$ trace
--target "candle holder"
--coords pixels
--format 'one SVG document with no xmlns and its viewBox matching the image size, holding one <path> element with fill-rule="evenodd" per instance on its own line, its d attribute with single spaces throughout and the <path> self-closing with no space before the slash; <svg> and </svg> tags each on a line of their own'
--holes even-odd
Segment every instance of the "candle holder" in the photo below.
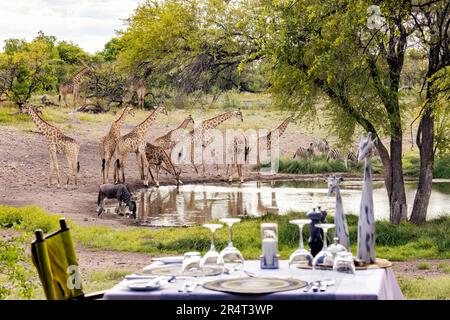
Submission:
<svg viewBox="0 0 450 320">
<path fill-rule="evenodd" d="M 279 269 L 278 239 L 278 228 L 277 224 L 273 223 L 262 223 L 261 226 L 262 251 L 262 255 L 260 257 L 260 265 L 261 269 Z"/>
</svg>

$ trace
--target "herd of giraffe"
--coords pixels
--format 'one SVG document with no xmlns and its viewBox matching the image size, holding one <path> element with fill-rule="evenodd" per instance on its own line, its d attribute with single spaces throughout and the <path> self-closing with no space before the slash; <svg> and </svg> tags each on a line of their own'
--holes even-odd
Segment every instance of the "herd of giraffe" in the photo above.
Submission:
<svg viewBox="0 0 450 320">
<path fill-rule="evenodd" d="M 229 119 L 236 118 L 243 122 L 243 115 L 240 109 L 223 113 L 203 121 L 194 129 L 187 131 L 189 125 L 194 126 L 194 119 L 190 115 L 176 128 L 155 139 L 152 143 L 146 142 L 146 136 L 150 128 L 155 122 L 159 114 L 168 115 L 167 110 L 162 103 L 155 107 L 145 119 L 128 133 L 122 136 L 121 130 L 128 116 L 134 117 L 134 110 L 129 104 L 133 95 L 137 92 L 139 108 L 144 108 L 145 87 L 142 80 L 131 79 L 123 100 L 127 106 L 120 112 L 118 117 L 112 124 L 108 133 L 99 142 L 99 152 L 101 163 L 102 183 L 110 182 L 110 169 L 113 162 L 114 183 L 120 182 L 125 183 L 125 172 L 129 153 L 135 153 L 141 179 L 145 187 L 149 185 L 148 176 L 159 187 L 159 173 L 161 168 L 175 177 L 177 185 L 181 183 L 180 177 L 182 164 L 178 167 L 172 162 L 175 158 L 179 164 L 182 156 L 188 157 L 187 162 L 192 165 L 196 173 L 201 176 L 205 176 L 205 154 L 212 145 L 211 155 L 215 158 L 217 151 L 213 145 L 215 138 L 211 131 Z M 63 134 L 59 129 L 45 121 L 31 105 L 23 105 L 21 109 L 28 113 L 42 134 L 46 137 L 50 159 L 50 172 L 47 185 L 51 186 L 53 177 L 56 174 L 58 187 L 61 180 L 57 158 L 57 153 L 62 153 L 66 156 L 69 170 L 67 176 L 66 188 L 71 179 L 77 184 L 80 167 L 78 157 L 80 147 L 76 140 Z M 243 164 L 248 163 L 248 157 L 251 148 L 248 136 L 241 129 L 230 140 L 225 142 L 227 155 L 232 159 L 226 163 L 226 175 L 231 183 L 233 176 L 233 168 L 237 171 L 240 181 L 243 182 Z M 326 139 L 317 139 L 306 148 L 300 146 L 294 154 L 294 159 L 304 159 L 309 158 L 317 154 L 326 156 L 327 160 L 331 159 L 344 161 L 346 165 L 348 160 L 355 164 L 358 160 L 358 153 L 350 151 L 344 153 L 331 147 Z M 256 168 L 259 173 L 261 165 L 260 154 L 262 148 L 270 152 L 290 123 L 294 122 L 293 116 L 289 116 L 274 129 L 263 135 L 257 135 L 256 141 L 253 141 L 256 146 Z M 67 104 L 67 95 L 72 93 L 75 105 L 80 95 L 79 88 L 83 78 L 92 71 L 91 67 L 85 66 L 65 82 L 60 85 L 59 96 Z M 175 147 L 181 142 L 189 146 L 190 152 L 182 152 Z M 216 170 L 219 176 L 218 167 L 218 162 L 216 162 Z M 200 163 L 202 172 L 196 166 Z M 200 152 L 200 162 L 196 160 Z M 152 168 L 156 174 L 156 179 L 153 173 Z"/>
<path fill-rule="evenodd" d="M 99 152 L 101 163 L 102 183 L 108 183 L 111 163 L 114 163 L 114 183 L 125 182 L 125 172 L 128 154 L 132 153 L 136 155 L 141 180 L 145 186 L 149 186 L 147 171 L 155 184 L 159 187 L 159 172 L 161 168 L 174 176 L 178 186 L 180 182 L 181 168 L 177 168 L 172 161 L 172 151 L 176 145 L 184 140 L 190 145 L 190 163 L 194 168 L 197 174 L 205 176 L 205 163 L 204 158 L 206 149 L 214 140 L 211 131 L 225 121 L 232 118 L 236 118 L 243 122 L 243 115 L 240 109 L 226 112 L 201 122 L 199 126 L 186 134 L 186 129 L 190 124 L 194 125 L 194 120 L 190 114 L 178 127 L 155 139 L 153 143 L 146 142 L 147 133 L 159 114 L 168 115 L 165 105 L 161 103 L 153 109 L 145 119 L 128 133 L 122 136 L 121 130 L 128 116 L 134 117 L 133 107 L 127 106 L 120 112 L 118 117 L 112 124 L 107 134 L 100 139 Z M 61 184 L 61 177 L 57 157 L 58 152 L 64 154 L 67 160 L 68 168 L 66 189 L 72 179 L 77 186 L 80 165 L 78 159 L 80 145 L 76 140 L 63 134 L 61 130 L 44 120 L 32 105 L 21 105 L 23 111 L 29 114 L 41 133 L 45 136 L 50 156 L 50 171 L 48 179 L 48 187 L 52 185 L 53 176 L 56 175 L 58 188 Z M 229 147 L 232 157 L 232 163 L 228 163 L 226 167 L 226 174 L 231 182 L 234 168 L 236 168 L 241 182 L 243 182 L 243 172 L 242 167 L 247 159 L 250 147 L 247 136 L 241 131 L 233 137 Z M 288 117 L 275 129 L 264 136 L 258 138 L 258 143 L 266 144 L 270 151 L 272 137 L 276 129 L 279 137 L 283 134 L 288 124 L 292 121 L 292 117 Z M 202 174 L 198 170 L 195 161 L 195 145 L 200 146 L 201 156 Z M 156 180 L 152 171 L 152 167 L 156 173 Z"/>
</svg>

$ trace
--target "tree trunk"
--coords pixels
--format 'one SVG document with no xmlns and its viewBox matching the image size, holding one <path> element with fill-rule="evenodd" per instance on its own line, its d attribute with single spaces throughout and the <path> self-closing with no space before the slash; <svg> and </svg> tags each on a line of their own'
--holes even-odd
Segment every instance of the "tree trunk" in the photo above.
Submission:
<svg viewBox="0 0 450 320">
<path fill-rule="evenodd" d="M 417 144 L 420 152 L 420 167 L 419 182 L 415 198 L 412 212 L 410 220 L 411 221 L 416 224 L 420 224 L 426 221 L 427 210 L 431 193 L 433 173 L 434 153 L 433 147 L 434 145 L 434 120 L 431 113 L 433 109 L 429 108 L 421 120 L 419 127 L 418 138 Z"/>
<path fill-rule="evenodd" d="M 441 61 L 441 49 L 438 42 L 430 46 L 427 76 L 427 84 L 426 105 L 423 117 L 421 119 L 416 138 L 416 143 L 420 152 L 420 169 L 418 189 L 416 193 L 410 221 L 416 224 L 420 224 L 426 221 L 427 210 L 431 194 L 433 173 L 434 155 L 434 121 L 433 110 L 434 96 L 432 92 L 433 82 L 429 79 L 438 71 L 446 65 L 447 61 Z"/>
<path fill-rule="evenodd" d="M 395 139 L 391 139 L 391 163 L 392 171 L 391 192 L 387 195 L 389 196 L 390 210 L 390 222 L 394 224 L 398 224 L 402 221 L 407 221 L 407 207 L 405 189 L 403 176 L 402 161 L 402 139 Z"/>
<path fill-rule="evenodd" d="M 401 140 L 395 140 L 394 137 L 391 141 L 391 157 L 384 145 L 380 142 L 376 144 L 376 146 L 383 164 L 384 176 L 384 181 L 388 195 L 390 212 L 389 219 L 390 223 L 397 224 L 407 219 L 407 206 L 403 175 L 401 156 L 402 152 L 402 145 Z"/>
</svg>

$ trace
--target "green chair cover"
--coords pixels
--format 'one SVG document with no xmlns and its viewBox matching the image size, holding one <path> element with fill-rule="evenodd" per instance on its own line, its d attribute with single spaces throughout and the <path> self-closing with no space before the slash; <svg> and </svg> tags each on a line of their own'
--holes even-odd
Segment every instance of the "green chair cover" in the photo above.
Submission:
<svg viewBox="0 0 450 320">
<path fill-rule="evenodd" d="M 36 239 L 32 244 L 32 261 L 38 271 L 44 290 L 47 299 L 52 300 L 65 300 L 83 297 L 81 278 L 73 242 L 70 230 L 67 228 L 65 220 L 61 219 L 61 230 L 49 235 L 44 238 L 41 230 L 36 231 Z"/>
</svg>

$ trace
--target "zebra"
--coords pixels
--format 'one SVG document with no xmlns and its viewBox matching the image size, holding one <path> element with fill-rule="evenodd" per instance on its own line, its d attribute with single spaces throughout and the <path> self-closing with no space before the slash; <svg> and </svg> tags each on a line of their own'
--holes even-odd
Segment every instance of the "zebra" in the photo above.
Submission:
<svg viewBox="0 0 450 320">
<path fill-rule="evenodd" d="M 348 161 L 350 161 L 355 167 L 358 162 L 358 158 L 356 154 L 352 151 L 345 152 L 343 153 L 337 149 L 331 148 L 328 153 L 327 156 L 327 161 L 334 160 L 340 161 L 344 162 L 346 168 L 348 169 Z"/>
<path fill-rule="evenodd" d="M 354 166 L 356 166 L 358 162 L 358 154 L 352 151 L 348 151 L 347 156 L 345 162 L 347 168 L 347 162 L 350 161 L 350 163 Z"/>
<path fill-rule="evenodd" d="M 327 154 L 327 161 L 332 160 L 337 160 L 344 161 L 345 159 L 342 154 L 338 149 L 330 148 Z"/>
<path fill-rule="evenodd" d="M 294 161 L 296 159 L 307 159 L 313 156 L 314 154 L 313 142 L 312 144 L 311 142 L 308 148 L 305 148 L 301 146 L 298 148 L 293 157 Z"/>
<path fill-rule="evenodd" d="M 313 149 L 317 150 L 319 154 L 323 155 L 327 155 L 330 150 L 330 146 L 327 140 L 325 139 L 315 139 L 315 141 L 309 146 L 312 146 Z"/>
</svg>

